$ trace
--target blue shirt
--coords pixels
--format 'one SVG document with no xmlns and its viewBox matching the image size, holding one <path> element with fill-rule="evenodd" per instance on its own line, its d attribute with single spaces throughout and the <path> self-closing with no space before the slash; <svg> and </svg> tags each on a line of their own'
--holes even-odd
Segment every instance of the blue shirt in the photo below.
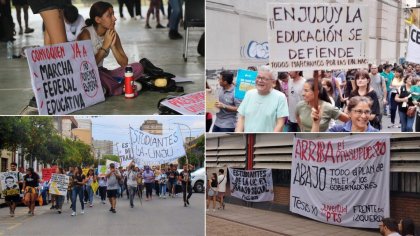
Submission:
<svg viewBox="0 0 420 236">
<path fill-rule="evenodd" d="M 327 131 L 331 132 L 351 132 L 352 126 L 352 124 L 351 120 L 344 124 L 336 125 L 332 127 Z M 379 132 L 379 130 L 378 130 L 372 126 L 368 122 L 368 126 L 365 132 Z"/>
</svg>

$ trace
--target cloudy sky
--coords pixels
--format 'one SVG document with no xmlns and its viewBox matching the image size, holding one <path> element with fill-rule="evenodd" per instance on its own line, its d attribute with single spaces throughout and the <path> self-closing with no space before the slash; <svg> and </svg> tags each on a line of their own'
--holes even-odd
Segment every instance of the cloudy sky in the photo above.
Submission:
<svg viewBox="0 0 420 236">
<path fill-rule="evenodd" d="M 177 123 L 188 125 L 191 129 L 191 136 L 197 137 L 205 132 L 205 126 L 204 117 L 200 116 L 96 116 L 92 117 L 80 116 L 76 116 L 75 119 L 90 119 L 92 122 L 92 135 L 95 140 L 109 140 L 120 143 L 124 141 L 129 141 L 129 127 L 139 128 L 144 121 L 148 119 L 158 120 L 159 123 L 163 124 L 163 132 L 164 134 L 178 127 Z M 189 136 L 189 129 L 182 125 L 180 127 L 182 136 L 185 138 Z"/>
</svg>

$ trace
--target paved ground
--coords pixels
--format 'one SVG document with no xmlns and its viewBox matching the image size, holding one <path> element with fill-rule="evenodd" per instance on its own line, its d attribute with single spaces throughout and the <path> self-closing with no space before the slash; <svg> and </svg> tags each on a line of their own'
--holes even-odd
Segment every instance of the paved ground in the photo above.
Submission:
<svg viewBox="0 0 420 236">
<path fill-rule="evenodd" d="M 85 215 L 80 215 L 80 204 L 79 201 L 77 207 L 78 216 L 72 217 L 69 203 L 64 203 L 63 212 L 60 216 L 56 211 L 49 209 L 50 205 L 40 207 L 36 207 L 35 216 L 27 216 L 27 207 L 17 207 L 14 218 L 9 217 L 9 208 L 4 208 L 0 209 L 0 235 L 99 235 L 103 236 L 108 235 L 190 235 L 204 235 L 204 195 L 194 193 L 190 200 L 190 207 L 183 207 L 182 196 L 172 199 L 155 199 L 151 201 L 143 201 L 142 207 L 138 198 L 136 200 L 134 209 L 129 207 L 129 201 L 125 198 L 117 200 L 117 214 L 109 212 L 110 207 L 108 202 L 104 205 L 100 203 L 98 198 L 95 197 L 94 208 L 85 208 Z"/>
<path fill-rule="evenodd" d="M 213 91 L 217 91 L 218 88 L 219 90 L 220 85 L 219 87 L 216 77 L 217 73 L 220 73 L 220 71 L 216 71 L 212 70 L 210 71 L 206 71 L 206 80 L 209 85 L 212 89 Z M 389 128 L 387 127 L 391 125 L 391 118 L 387 116 L 382 118 L 382 125 L 383 129 L 379 132 L 385 132 L 396 133 L 401 132 L 401 129 L 399 128 Z M 395 122 L 397 124 L 399 124 L 399 116 L 397 112 Z M 215 114 L 213 114 L 213 122 L 214 122 L 216 118 Z M 339 122 L 341 121 L 337 121 L 337 125 Z"/>
<path fill-rule="evenodd" d="M 207 211 L 206 229 L 207 235 L 235 235 L 230 233 L 230 225 L 232 225 L 232 230 L 234 231 L 257 232 L 262 231 L 264 234 L 271 235 L 275 233 L 282 235 L 309 235 L 313 236 L 324 235 L 352 235 L 363 236 L 378 235 L 378 232 L 355 229 L 331 225 L 322 223 L 306 218 L 293 215 L 251 208 L 230 204 L 226 204 L 225 210 Z M 250 233 L 244 235 L 252 235 Z"/>
<path fill-rule="evenodd" d="M 183 40 L 170 40 L 168 37 L 168 28 L 164 29 L 145 29 L 145 20 L 119 19 L 118 13 L 118 6 L 113 6 L 117 16 L 116 29 L 121 38 L 122 44 L 130 63 L 137 62 L 144 57 L 150 59 L 156 66 L 160 67 L 169 72 L 181 77 L 191 79 L 193 82 L 178 84 L 184 87 L 186 93 L 201 91 L 204 89 L 204 58 L 199 56 L 196 49 L 200 37 L 205 28 L 196 28 L 192 30 L 190 34 L 189 53 L 188 61 L 184 62 L 182 55 L 184 42 Z M 26 59 L 16 59 L 10 60 L 6 59 L 6 43 L 0 42 L 0 114 L 7 115 L 14 115 L 19 114 L 33 96 L 29 74 L 29 68 Z M 135 99 L 126 99 L 122 96 L 110 97 L 104 102 L 74 113 L 72 114 L 116 114 L 120 115 L 125 114 L 145 114 L 149 115 L 158 113 L 156 106 L 158 101 L 168 95 L 167 93 L 149 92 L 140 92 L 140 96 Z M 16 55 L 23 46 L 36 45 L 43 45 L 43 37 L 41 31 L 42 20 L 39 15 L 33 15 L 30 11 L 29 20 L 30 27 L 35 28 L 35 32 L 31 34 L 17 35 L 15 43 L 15 53 Z M 117 68 L 118 65 L 113 57 L 109 56 L 104 62 L 104 66 L 110 69 Z M 89 16 L 89 7 L 83 7 L 78 10 L 85 18 Z M 162 21 L 163 26 L 167 24 L 168 21 L 165 16 Z M 156 24 L 156 20 L 151 20 L 150 23 L 153 28 Z M 142 12 L 148 11 L 144 5 Z M 180 28 L 180 33 L 184 34 L 183 28 Z M 15 9 L 11 14 L 15 17 Z M 128 16 L 127 11 L 124 15 Z M 17 19 L 14 20 L 17 25 Z"/>
<path fill-rule="evenodd" d="M 234 236 L 238 235 L 249 236 L 261 235 L 270 236 L 278 235 L 280 234 L 249 226 L 250 225 L 239 223 L 221 218 L 216 217 L 207 215 L 206 220 L 206 226 L 207 224 L 206 233 L 207 236 L 219 235 Z"/>
</svg>

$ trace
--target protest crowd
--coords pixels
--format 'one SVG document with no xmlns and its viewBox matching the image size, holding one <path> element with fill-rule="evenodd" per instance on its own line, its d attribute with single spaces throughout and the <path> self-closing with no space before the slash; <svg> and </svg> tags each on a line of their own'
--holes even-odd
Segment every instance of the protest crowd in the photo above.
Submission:
<svg viewBox="0 0 420 236">
<path fill-rule="evenodd" d="M 311 78 L 304 78 L 302 71 L 279 72 L 275 73 L 270 66 L 265 65 L 258 68 L 251 66 L 246 70 L 239 70 L 236 79 L 234 73 L 230 71 L 222 71 L 218 76 L 218 83 L 215 89 L 207 85 L 208 94 L 213 94 L 213 99 L 206 98 L 212 102 L 213 112 L 207 112 L 207 131 L 218 132 L 375 132 L 385 129 L 398 128 L 403 132 L 420 132 L 420 64 L 406 63 L 402 65 L 385 63 L 380 65 L 370 64 L 368 68 L 362 69 L 314 71 Z M 390 119 L 390 124 L 384 127 L 384 119 Z M 250 77 L 254 80 L 255 86 L 250 86 Z M 214 121 L 211 113 L 215 114 Z"/>
<path fill-rule="evenodd" d="M 11 163 L 10 170 L 2 173 L 1 177 L 3 188 L 2 193 L 10 209 L 10 217 L 15 217 L 15 208 L 22 203 L 28 207 L 28 215 L 34 216 L 36 211 L 36 202 L 39 206 L 51 204 L 51 210 L 55 210 L 60 215 L 63 211 L 63 205 L 66 200 L 72 210 L 71 217 L 80 214 L 85 214 L 86 207 L 92 208 L 96 204 L 107 204 L 106 198 L 108 198 L 110 206 L 109 212 L 116 213 L 118 198 L 126 197 L 129 199 L 130 207 L 134 208 L 136 199 L 148 201 L 159 199 L 176 199 L 182 196 L 184 207 L 190 206 L 189 200 L 192 194 L 191 175 L 195 167 L 191 165 L 185 165 L 182 170 L 177 170 L 177 165 L 173 164 L 151 167 L 146 165 L 140 168 L 132 162 L 126 168 L 118 167 L 112 162 L 105 171 L 92 168 L 71 167 L 67 169 L 55 166 L 49 168 L 52 173 L 41 176 L 35 172 L 33 168 L 27 168 L 25 174 L 17 171 L 17 163 Z"/>
</svg>

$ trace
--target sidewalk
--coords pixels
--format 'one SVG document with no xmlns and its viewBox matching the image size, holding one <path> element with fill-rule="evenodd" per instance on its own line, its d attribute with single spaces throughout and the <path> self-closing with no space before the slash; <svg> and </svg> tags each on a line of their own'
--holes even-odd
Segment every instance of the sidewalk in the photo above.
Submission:
<svg viewBox="0 0 420 236">
<path fill-rule="evenodd" d="M 337 226 L 322 223 L 306 218 L 293 215 L 251 208 L 230 204 L 226 204 L 225 210 L 217 210 L 214 212 L 211 210 L 207 211 L 207 215 L 208 215 L 243 224 L 266 230 L 284 235 L 309 235 L 313 236 L 322 235 L 346 235 L 369 236 L 378 235 L 380 231 L 368 231 Z M 207 225 L 207 228 L 211 228 L 211 225 Z"/>
</svg>

